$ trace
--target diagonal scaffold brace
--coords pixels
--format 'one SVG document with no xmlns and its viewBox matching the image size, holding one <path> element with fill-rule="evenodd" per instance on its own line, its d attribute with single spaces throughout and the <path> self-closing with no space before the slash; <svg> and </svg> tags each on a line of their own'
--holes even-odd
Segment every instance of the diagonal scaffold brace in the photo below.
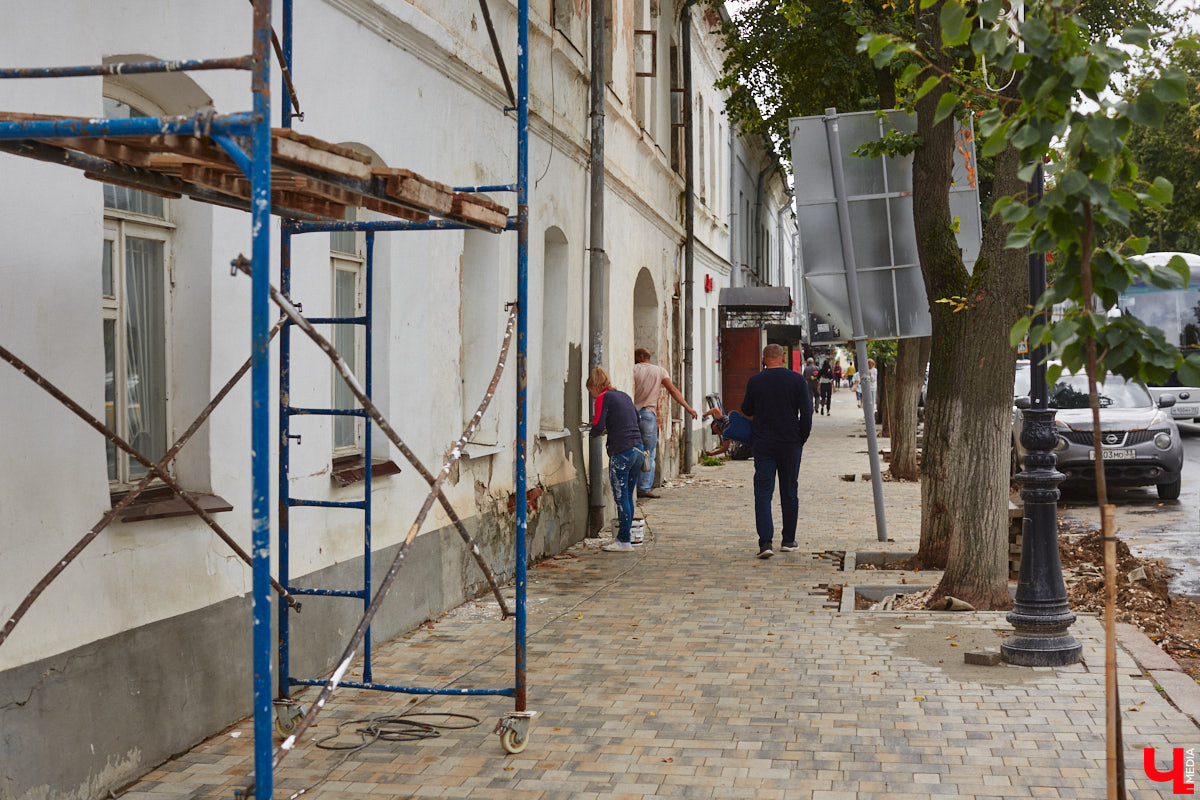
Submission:
<svg viewBox="0 0 1200 800">
<path fill-rule="evenodd" d="M 248 358 L 205 407 L 189 427 L 176 441 L 157 464 L 152 463 L 105 425 L 91 415 L 39 373 L 4 347 L 0 346 L 0 359 L 7 362 L 116 445 L 149 469 L 147 475 L 98 521 L 50 570 L 30 591 L 0 630 L 1 646 L 38 597 L 95 538 L 147 489 L 155 478 L 161 479 L 195 511 L 234 552 L 246 565 L 251 565 L 251 558 L 194 499 L 174 482 L 166 471 L 183 447 L 203 425 L 221 402 L 250 368 L 251 363 Z M 287 603 L 299 611 L 300 603 L 273 578 L 270 584 Z M 276 335 L 283 325 L 282 317 L 269 332 L 268 341 Z"/>
<path fill-rule="evenodd" d="M 362 388 L 353 373 L 335 349 L 302 315 L 297 307 L 274 286 L 270 286 L 271 298 L 297 326 L 327 355 L 363 408 L 431 488 L 436 480 L 419 458 L 398 435 Z M 477 544 L 467 530 L 451 504 L 441 491 L 439 481 L 436 499 L 468 548 L 488 583 L 501 611 L 501 620 L 512 616 L 493 574 Z M 516 316 L 515 304 L 509 315 L 498 363 L 491 382 L 480 405 L 467 428 L 472 436 L 493 395 L 506 360 Z M 231 262 L 232 272 L 242 271 L 249 276 L 252 263 L 242 255 Z M 460 447 L 449 464 L 453 464 L 461 455 Z M 469 439 L 468 432 L 462 434 Z"/>
<path fill-rule="evenodd" d="M 362 388 L 349 366 L 329 341 L 306 320 L 292 302 L 273 285 L 269 289 L 271 299 L 293 323 L 325 353 L 361 405 L 391 442 L 404 454 L 430 483 L 430 489 L 397 554 L 343 652 L 337 666 L 303 717 L 298 721 L 294 730 L 276 750 L 272 765 L 276 769 L 299 739 L 313 723 L 339 684 L 358 652 L 373 619 L 387 594 L 434 502 L 438 501 L 457 520 L 441 488 L 453 466 L 462 455 L 463 449 L 475 432 L 495 392 L 506 363 L 518 309 L 516 303 L 512 304 L 496 368 L 479 406 L 459 438 L 450 448 L 436 478 L 428 472 L 391 426 Z M 251 275 L 251 261 L 240 254 L 231 264 L 234 270 Z M 482 563 L 501 608 L 508 614 L 503 598 L 489 570 Z M 482 562 L 482 555 L 478 547 L 460 526 L 459 531 L 467 540 L 473 554 Z M 254 784 L 250 784 L 237 796 L 248 797 L 254 794 Z"/>
</svg>

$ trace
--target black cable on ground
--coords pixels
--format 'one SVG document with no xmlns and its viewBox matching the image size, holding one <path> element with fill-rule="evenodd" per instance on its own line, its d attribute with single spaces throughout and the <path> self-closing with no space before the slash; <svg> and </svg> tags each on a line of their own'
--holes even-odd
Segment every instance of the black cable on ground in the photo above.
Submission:
<svg viewBox="0 0 1200 800">
<path fill-rule="evenodd" d="M 328 750 L 344 750 L 345 754 L 320 779 L 290 795 L 288 800 L 295 800 L 328 780 L 329 776 L 354 755 L 377 741 L 414 741 L 441 736 L 440 730 L 465 730 L 477 726 L 481 720 L 471 715 L 446 712 L 417 712 L 417 707 L 436 695 L 423 695 L 404 713 L 396 715 L 385 714 L 339 722 L 334 734 L 313 742 L 316 747 Z M 527 642 L 549 626 L 616 584 L 623 578 L 643 563 L 649 552 L 651 539 L 647 538 L 634 562 L 591 593 L 549 619 L 526 636 Z M 512 650 L 514 645 L 508 644 L 445 683 L 438 689 L 446 689 L 492 661 L 497 657 Z M 342 745 L 328 744 L 340 736 L 343 728 L 355 724 L 363 725 L 355 731 L 361 738 L 361 742 Z M 416 717 L 437 717 L 473 720 L 471 724 L 453 725 L 414 721 Z"/>
<path fill-rule="evenodd" d="M 346 752 L 320 779 L 288 796 L 293 800 L 321 785 L 352 756 L 379 741 L 408 742 L 440 737 L 443 730 L 467 730 L 480 724 L 481 720 L 473 715 L 447 712 L 422 712 L 410 711 L 400 714 L 384 714 L 341 721 L 333 734 L 314 741 L 316 748 Z M 338 743 L 334 741 L 343 735 L 343 729 L 353 725 L 359 725 L 351 732 L 359 736 L 359 742 Z M 468 719 L 470 724 L 453 724 L 444 722 L 420 721 L 416 718 Z"/>
</svg>

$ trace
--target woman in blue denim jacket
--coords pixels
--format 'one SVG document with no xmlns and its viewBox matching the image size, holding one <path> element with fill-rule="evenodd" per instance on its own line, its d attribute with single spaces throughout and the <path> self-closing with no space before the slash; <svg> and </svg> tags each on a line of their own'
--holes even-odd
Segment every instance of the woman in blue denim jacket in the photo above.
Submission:
<svg viewBox="0 0 1200 800">
<path fill-rule="evenodd" d="M 629 395 L 613 388 L 609 377 L 603 368 L 596 366 L 590 373 L 586 383 L 588 391 L 595 399 L 591 433 L 592 437 L 608 434 L 606 449 L 609 456 L 609 477 L 618 511 L 618 530 L 614 541 L 601 549 L 610 552 L 628 552 L 633 550 L 630 531 L 634 510 L 634 495 L 642 467 L 644 452 L 636 410 Z"/>
</svg>

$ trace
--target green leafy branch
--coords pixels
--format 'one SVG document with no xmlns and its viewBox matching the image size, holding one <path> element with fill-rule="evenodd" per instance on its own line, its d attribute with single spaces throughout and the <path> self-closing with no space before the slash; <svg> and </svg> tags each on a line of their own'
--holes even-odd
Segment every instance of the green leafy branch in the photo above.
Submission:
<svg viewBox="0 0 1200 800">
<path fill-rule="evenodd" d="M 968 49 L 975 60 L 1018 74 L 1012 91 L 1001 96 L 977 84 L 978 72 L 926 74 L 938 69 L 911 44 L 887 34 L 866 34 L 858 46 L 880 64 L 910 53 L 926 63 L 907 67 L 899 80 L 911 86 L 924 75 L 916 94 L 942 91 L 934 117 L 939 121 L 966 112 L 966 102 L 991 103 L 976 115 L 981 157 L 993 156 L 1012 145 L 1027 164 L 1017 175 L 1028 183 L 1039 164 L 1045 164 L 1049 188 L 1036 204 L 1023 194 L 999 198 L 991 211 L 1011 226 L 1006 246 L 1046 254 L 1055 261 L 1056 279 L 1032 310 L 1053 322 L 1034 324 L 1030 316 L 1016 322 L 1009 339 L 1014 345 L 1028 335 L 1030 347 L 1050 345 L 1066 370 L 1079 371 L 1088 359 L 1088 342 L 1093 343 L 1099 377 L 1111 372 L 1127 378 L 1160 382 L 1175 369 L 1184 383 L 1200 384 L 1200 354 L 1184 358 L 1159 330 L 1134 317 L 1102 311 L 1115 307 L 1118 297 L 1137 282 L 1165 289 L 1186 287 L 1191 276 L 1181 257 L 1157 269 L 1136 258 L 1147 250 L 1149 239 L 1123 235 L 1115 242 L 1096 240 L 1097 232 L 1127 229 L 1133 214 L 1146 210 L 1161 212 L 1171 203 L 1173 188 L 1167 178 L 1140 179 L 1126 142 L 1134 129 L 1161 126 L 1168 104 L 1186 102 L 1187 86 L 1184 72 L 1169 66 L 1145 78 L 1121 97 L 1111 89 L 1128 70 L 1132 48 L 1148 50 L 1158 34 L 1142 21 L 1121 30 L 1121 47 L 1095 35 L 1074 3 L 1052 0 L 1029 7 L 1023 22 L 1005 18 L 1002 0 L 983 0 L 977 4 L 943 0 L 938 14 L 943 45 Z M 920 0 L 922 8 L 934 7 L 940 0 Z M 1051 311 L 1065 307 L 1072 310 L 1055 316 Z"/>
</svg>

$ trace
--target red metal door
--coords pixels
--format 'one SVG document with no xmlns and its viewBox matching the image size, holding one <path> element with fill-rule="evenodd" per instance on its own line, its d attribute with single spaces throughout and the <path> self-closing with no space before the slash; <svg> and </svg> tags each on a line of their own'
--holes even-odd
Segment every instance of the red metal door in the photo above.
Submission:
<svg viewBox="0 0 1200 800">
<path fill-rule="evenodd" d="M 747 379 L 761 369 L 761 353 L 760 349 L 761 329 L 756 327 L 725 329 L 721 331 L 722 387 L 722 398 L 726 411 L 739 410 L 745 393 Z"/>
</svg>

